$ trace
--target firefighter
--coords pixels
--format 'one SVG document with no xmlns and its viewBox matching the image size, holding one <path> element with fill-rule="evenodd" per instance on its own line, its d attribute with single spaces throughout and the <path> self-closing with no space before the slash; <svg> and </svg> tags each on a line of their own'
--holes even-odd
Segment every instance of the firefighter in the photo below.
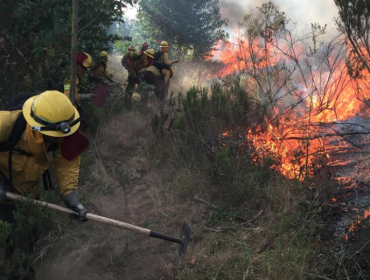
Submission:
<svg viewBox="0 0 370 280">
<path fill-rule="evenodd" d="M 156 55 L 155 62 L 155 66 L 160 69 L 165 81 L 166 86 L 168 87 L 168 83 L 170 79 L 173 75 L 173 69 L 170 67 L 174 64 L 179 62 L 181 60 L 177 59 L 170 62 L 168 54 L 169 46 L 168 42 L 164 41 L 162 41 L 160 45 L 160 50 Z"/>
<path fill-rule="evenodd" d="M 131 98 L 136 84 L 138 84 L 140 80 L 139 79 L 139 72 L 144 69 L 151 65 L 153 63 L 154 55 L 154 50 L 152 49 L 148 49 L 141 54 L 136 52 L 132 54 L 132 61 L 131 65 L 129 69 L 128 84 L 126 88 L 126 95 L 130 98 Z"/>
<path fill-rule="evenodd" d="M 14 213 L 16 206 L 6 199 L 5 191 L 9 191 L 38 199 L 41 191 L 38 182 L 44 173 L 51 165 L 49 153 L 53 153 L 55 172 L 61 196 L 66 206 L 76 212 L 75 218 L 81 221 L 85 221 L 86 211 L 85 207 L 80 203 L 77 188 L 80 165 L 80 151 L 81 139 L 74 138 L 79 135 L 78 129 L 80 125 L 78 112 L 71 102 L 63 93 L 56 91 L 47 91 L 29 98 L 20 105 L 21 110 L 7 111 L 0 111 L 0 220 L 11 224 L 15 222 Z M 4 246 L 9 258 L 18 251 L 22 251 L 26 255 L 31 254 L 33 246 L 37 239 L 34 234 L 36 228 L 31 228 L 28 233 L 22 234 L 22 238 L 18 243 L 13 240 L 8 240 Z M 19 279 L 35 280 L 35 270 L 25 262 L 25 273 Z"/>
<path fill-rule="evenodd" d="M 145 51 L 149 49 L 148 43 L 146 42 L 145 41 L 142 45 L 141 50 L 140 48 L 139 54 L 142 55 Z M 151 60 L 148 66 L 149 66 L 153 65 L 154 61 L 155 60 Z"/>
<path fill-rule="evenodd" d="M 79 52 L 76 56 L 76 70 L 77 74 L 76 81 L 76 86 L 78 86 L 82 78 L 87 70 L 91 67 L 93 62 L 92 58 L 88 53 L 84 52 Z M 81 101 L 85 100 L 89 100 L 95 96 L 91 93 L 89 93 L 81 94 L 76 91 L 75 100 L 76 106 L 80 111 L 81 109 Z M 64 94 L 68 97 L 70 97 L 70 83 L 69 78 L 64 81 Z"/>
<path fill-rule="evenodd" d="M 88 69 L 92 66 L 93 62 L 92 57 L 87 53 L 83 52 L 79 52 L 76 56 L 76 70 L 77 74 L 76 81 L 75 106 L 79 112 L 81 120 L 81 130 L 87 128 L 87 124 L 86 121 L 87 117 L 85 112 L 82 107 L 82 101 L 89 101 L 93 99 L 95 95 L 94 93 L 79 93 L 78 86 L 81 80 Z M 64 94 L 70 98 L 70 83 L 69 78 L 64 81 Z"/>
<path fill-rule="evenodd" d="M 99 81 L 103 83 L 103 79 L 105 79 L 112 83 L 114 82 L 110 77 L 108 69 L 107 71 L 108 54 L 106 51 L 102 51 L 101 53 L 100 51 L 100 60 L 101 60 L 100 64 L 99 64 L 95 66 L 91 69 L 93 73 L 95 78 Z"/>
<path fill-rule="evenodd" d="M 147 42 L 144 42 L 142 45 L 142 46 L 139 52 L 140 55 L 144 53 L 145 51 L 149 49 L 149 47 Z"/>
<path fill-rule="evenodd" d="M 134 46 L 130 45 L 132 46 L 129 46 L 128 50 L 124 55 L 121 60 L 121 63 L 124 68 L 129 71 L 130 66 L 132 61 L 132 54 L 136 51 Z"/>
</svg>

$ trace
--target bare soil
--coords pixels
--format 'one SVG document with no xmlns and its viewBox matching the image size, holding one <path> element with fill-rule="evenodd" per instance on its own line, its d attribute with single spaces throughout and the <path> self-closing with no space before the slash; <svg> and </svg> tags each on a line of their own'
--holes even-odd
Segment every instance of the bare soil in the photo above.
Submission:
<svg viewBox="0 0 370 280">
<path fill-rule="evenodd" d="M 204 215 L 205 209 L 202 205 L 193 205 L 193 202 L 183 201 L 176 193 L 172 186 L 174 170 L 159 162 L 151 162 L 147 155 L 148 151 L 145 145 L 151 141 L 147 138 L 150 133 L 150 114 L 129 112 L 121 115 L 109 122 L 101 134 L 105 138 L 96 147 L 96 161 L 88 167 L 92 174 L 91 178 L 102 173 L 102 168 L 110 180 L 111 188 L 107 193 L 99 194 L 89 198 L 93 212 L 108 217 L 148 228 L 177 237 L 184 219 L 191 221 L 198 221 L 200 217 Z M 177 252 L 177 245 L 156 239 L 143 237 L 121 230 L 89 222 L 65 233 L 67 240 L 57 240 L 58 246 L 49 246 L 48 257 L 38 266 L 38 280 L 54 279 L 59 280 L 96 279 L 128 279 L 132 280 L 157 279 L 168 279 L 180 262 Z M 100 188 L 92 182 L 84 182 L 80 191 L 89 197 L 90 188 Z M 120 176 L 126 176 L 124 181 L 120 183 Z M 191 254 L 191 247 L 188 252 L 188 258 Z"/>
</svg>

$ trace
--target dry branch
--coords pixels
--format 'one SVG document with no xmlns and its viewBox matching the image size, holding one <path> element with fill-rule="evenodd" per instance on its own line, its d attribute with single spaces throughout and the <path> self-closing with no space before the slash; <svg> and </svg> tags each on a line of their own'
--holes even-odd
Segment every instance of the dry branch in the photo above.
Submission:
<svg viewBox="0 0 370 280">
<path fill-rule="evenodd" d="M 341 137 L 357 135 L 369 135 L 370 133 L 370 132 L 349 132 L 347 133 L 330 133 L 318 135 L 313 136 L 309 137 L 288 137 L 283 140 L 312 140 L 327 137 Z"/>
<path fill-rule="evenodd" d="M 322 204 L 322 208 L 328 208 L 332 209 L 336 211 L 343 211 L 347 210 L 356 211 L 356 213 L 359 209 L 355 207 L 347 206 L 346 205 L 334 204 L 327 203 L 323 205 Z"/>
<path fill-rule="evenodd" d="M 313 277 L 316 279 L 330 280 L 334 280 L 335 279 L 328 278 L 324 276 L 314 274 L 310 273 L 308 273 L 308 276 Z"/>
<path fill-rule="evenodd" d="M 350 259 L 356 255 L 360 253 L 361 253 L 361 252 L 370 242 L 370 240 L 366 242 L 360 249 L 361 250 L 356 251 L 349 259 Z"/>
<path fill-rule="evenodd" d="M 256 216 L 244 223 L 241 224 L 244 226 L 245 226 L 251 223 L 259 217 L 263 212 L 263 210 L 261 210 Z"/>
<path fill-rule="evenodd" d="M 233 231 L 236 229 L 232 227 L 228 227 L 222 228 L 224 227 L 218 227 L 214 228 L 204 227 L 205 230 L 208 230 L 214 232 L 220 233 L 222 232 Z"/>
<path fill-rule="evenodd" d="M 354 189 L 344 189 L 337 191 L 335 194 L 335 196 L 346 195 L 346 194 L 356 192 Z"/>
<path fill-rule="evenodd" d="M 209 202 L 208 202 L 201 198 L 196 195 L 192 198 L 195 198 L 193 199 L 204 204 L 214 209 L 219 209 L 217 206 Z"/>
<path fill-rule="evenodd" d="M 210 207 L 215 210 L 219 210 L 221 209 L 217 206 L 201 198 L 196 195 L 193 198 L 193 199 L 206 205 Z M 242 223 L 245 223 L 246 221 L 245 219 L 239 216 L 234 217 L 235 221 L 238 221 Z"/>
<path fill-rule="evenodd" d="M 103 12 L 102 10 L 98 15 L 94 17 L 92 21 L 87 24 L 78 31 L 78 33 L 80 33 L 95 22 L 100 16 Z"/>
</svg>

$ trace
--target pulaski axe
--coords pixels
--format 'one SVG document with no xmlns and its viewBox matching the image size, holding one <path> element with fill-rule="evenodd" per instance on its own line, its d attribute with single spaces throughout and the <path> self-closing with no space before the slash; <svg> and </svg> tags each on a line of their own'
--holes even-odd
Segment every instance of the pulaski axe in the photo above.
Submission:
<svg viewBox="0 0 370 280">
<path fill-rule="evenodd" d="M 123 229 L 146 236 L 156 238 L 175 243 L 179 244 L 178 252 L 181 259 L 183 259 L 186 253 L 188 245 L 191 241 L 191 228 L 189 223 L 185 220 L 182 226 L 180 234 L 180 238 L 178 238 L 167 235 L 153 231 L 152 230 L 136 226 L 131 224 L 108 218 L 89 213 L 86 214 L 86 219 L 91 220 Z M 35 205 L 45 207 L 65 213 L 70 214 L 78 214 L 72 210 L 58 205 L 45 202 L 38 200 L 31 200 L 23 196 L 15 194 L 10 192 L 6 192 L 7 199 L 18 202 L 24 202 L 31 201 Z"/>
</svg>

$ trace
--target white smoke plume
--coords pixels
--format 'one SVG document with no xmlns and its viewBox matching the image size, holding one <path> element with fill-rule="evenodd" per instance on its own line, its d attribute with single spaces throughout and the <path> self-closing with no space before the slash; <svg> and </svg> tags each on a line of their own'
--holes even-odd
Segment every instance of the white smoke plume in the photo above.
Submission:
<svg viewBox="0 0 370 280">
<path fill-rule="evenodd" d="M 291 23 L 296 23 L 298 33 L 310 32 L 311 23 L 318 23 L 323 26 L 323 25 L 327 24 L 327 33 L 334 33 L 336 29 L 334 21 L 334 18 L 338 16 L 338 10 L 333 0 L 273 0 L 272 2 L 279 7 L 279 10 L 286 13 L 288 19 L 291 19 Z M 268 0 L 220 0 L 221 13 L 223 17 L 230 19 L 229 26 L 230 29 L 235 29 L 239 21 L 241 21 L 244 14 L 249 13 L 257 7 L 259 7 Z"/>
</svg>

